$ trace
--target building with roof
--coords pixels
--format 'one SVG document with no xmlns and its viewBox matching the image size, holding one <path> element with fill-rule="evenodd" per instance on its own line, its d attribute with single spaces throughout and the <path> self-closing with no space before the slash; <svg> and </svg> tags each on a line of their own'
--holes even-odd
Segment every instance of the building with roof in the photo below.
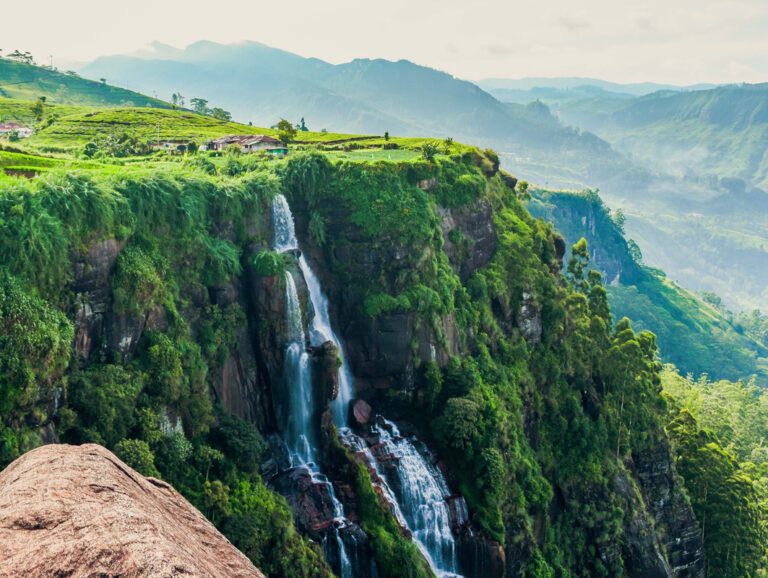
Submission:
<svg viewBox="0 0 768 578">
<path fill-rule="evenodd" d="M 239 145 L 243 153 L 249 153 L 261 151 L 265 151 L 270 152 L 278 149 L 287 153 L 287 149 L 283 143 L 277 139 L 266 135 L 228 135 L 205 143 L 206 150 L 211 150 L 222 151 L 232 145 Z"/>
<path fill-rule="evenodd" d="M 14 133 L 19 137 L 22 138 L 30 137 L 33 132 L 32 128 L 18 123 L 8 122 L 4 123 L 0 122 L 0 136 L 5 136 Z"/>
</svg>

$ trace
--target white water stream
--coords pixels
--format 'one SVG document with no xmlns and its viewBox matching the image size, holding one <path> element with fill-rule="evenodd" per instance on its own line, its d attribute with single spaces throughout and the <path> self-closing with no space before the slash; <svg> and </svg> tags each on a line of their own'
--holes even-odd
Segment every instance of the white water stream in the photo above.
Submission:
<svg viewBox="0 0 768 578">
<path fill-rule="evenodd" d="M 316 347 L 330 340 L 337 346 L 342 365 L 339 374 L 339 394 L 332 404 L 335 422 L 343 438 L 376 472 L 380 480 L 376 482 L 386 499 L 391 503 L 398 522 L 411 531 L 414 540 L 436 575 L 442 578 L 461 577 L 458 568 L 456 543 L 451 529 L 449 508 L 446 500 L 450 493 L 443 475 L 419 453 L 411 441 L 401 436 L 395 424 L 386 420 L 372 427 L 380 442 L 372 448 L 346 427 L 349 404 L 353 396 L 352 378 L 347 365 L 343 345 L 331 327 L 328 302 L 317 278 L 304 256 L 299 255 L 299 266 L 308 290 L 314 313 L 309 328 L 309 343 Z M 291 273 L 286 273 L 287 312 L 290 344 L 287 348 L 284 371 L 285 385 L 290 391 L 289 414 L 285 434 L 293 465 L 307 467 L 317 482 L 328 484 L 337 518 L 332 536 L 338 546 L 342 578 L 352 578 L 349 558 L 338 532 L 338 527 L 349 523 L 343 516 L 343 508 L 335 496 L 333 488 L 317 467 L 311 420 L 314 407 L 309 356 L 306 350 L 306 339 L 295 281 Z M 299 251 L 292 214 L 285 196 L 279 195 L 273 200 L 272 211 L 275 236 L 274 249 L 279 252 Z M 393 460 L 395 470 L 382 466 L 382 460 Z M 390 479 L 395 474 L 398 480 Z"/>
</svg>

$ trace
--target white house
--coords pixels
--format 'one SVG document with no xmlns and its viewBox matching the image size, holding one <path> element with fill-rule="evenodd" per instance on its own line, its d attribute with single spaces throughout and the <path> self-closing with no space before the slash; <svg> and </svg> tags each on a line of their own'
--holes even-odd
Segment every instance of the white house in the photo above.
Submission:
<svg viewBox="0 0 768 578">
<path fill-rule="evenodd" d="M 15 133 L 21 138 L 26 138 L 32 136 L 33 130 L 29 127 L 21 124 L 10 122 L 0 123 L 0 136 L 10 135 L 11 133 Z"/>
</svg>

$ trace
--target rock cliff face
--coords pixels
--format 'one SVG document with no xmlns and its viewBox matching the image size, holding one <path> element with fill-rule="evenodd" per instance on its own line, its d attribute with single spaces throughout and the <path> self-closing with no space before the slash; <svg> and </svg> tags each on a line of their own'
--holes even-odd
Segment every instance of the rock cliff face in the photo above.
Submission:
<svg viewBox="0 0 768 578">
<path fill-rule="evenodd" d="M 626 241 L 604 208 L 599 197 L 565 192 L 546 192 L 539 195 L 529 206 L 530 211 L 534 216 L 541 217 L 550 222 L 565 236 L 568 253 L 565 260 L 566 266 L 570 255 L 570 247 L 582 237 L 586 238 L 590 251 L 591 265 L 602 273 L 605 284 L 631 284 L 637 273 L 637 266 L 629 255 Z"/>
<path fill-rule="evenodd" d="M 78 449 L 61 446 L 33 451 L 0 475 L 0 558 L 14 559 L 16 576 L 45 574 L 48 553 L 67 568 L 88 568 L 108 574 L 116 567 L 140 575 L 132 566 L 113 566 L 144 560 L 170 575 L 187 572 L 193 575 L 259 576 L 255 568 L 208 571 L 207 565 L 233 548 L 220 536 L 207 538 L 214 529 L 166 484 L 142 478 L 106 451 L 90 445 Z M 415 310 L 395 310 L 372 317 L 360 312 L 371 280 L 394 289 L 403 278 L 426 276 L 440 251 L 441 263 L 464 283 L 491 262 L 504 237 L 496 228 L 490 200 L 484 198 L 460 208 L 435 207 L 433 245 L 411 246 L 385 234 L 372 241 L 350 222 L 348 207 L 333 203 L 323 212 L 329 227 L 342 242 L 320 246 L 309 241 L 307 211 L 294 207 L 301 246 L 329 298 L 332 322 L 342 338 L 355 383 L 354 421 L 362 427 L 393 398 L 420 409 L 424 360 L 444 366 L 452 356 L 467 355 L 478 343 L 471 327 L 460 333 L 453 312 L 433 316 L 427 323 Z M 241 257 L 243 273 L 212 287 L 180 282 L 178 300 L 193 334 L 197 333 L 205 309 L 237 305 L 248 320 L 238 328 L 223 365 L 211 364 L 207 378 L 213 398 L 227 411 L 254 423 L 270 440 L 270 452 L 262 458 L 262 475 L 292 506 L 298 528 L 318 542 L 337 536 L 352 554 L 356 577 L 372 575 L 372 546 L 357 523 L 356 495 L 337 470 L 327 474 L 352 523 L 337 529 L 328 485 L 317 485 L 306 472 L 292 468 L 279 434 L 286 418 L 280 414 L 282 373 L 287 341 L 285 288 L 281 276 L 258 276 L 251 258 L 268 246 L 272 228 L 268 211 L 245 224 L 248 241 Z M 666 442 L 661 438 L 653 451 L 635 457 L 628 474 L 616 477 L 607 497 L 618 496 L 627 514 L 623 521 L 624 544 L 599 551 L 604 560 L 623 560 L 628 571 L 637 576 L 703 576 L 704 563 L 701 536 L 692 511 L 686 503 Z M 111 275 L 125 243 L 109 237 L 94 243 L 76 258 L 70 288 L 77 299 L 70 315 L 76 330 L 74 347 L 79 367 L 106 361 L 120 363 L 131 359 L 146 330 L 163 331 L 171 314 L 156 304 L 140 315 L 115 311 Z M 522 576 L 543 539 L 549 522 L 568 507 L 564 489 L 555 487 L 552 511 L 504 518 L 506 543 L 503 547 L 469 518 L 453 528 L 461 566 L 468 577 Z M 521 336 L 532 351 L 546 341 L 545 311 L 532 288 L 508 299 L 497 296 L 491 306 L 503 332 Z M 316 378 L 314 387 L 323 406 L 314 409 L 324 451 L 334 444 L 327 434 L 333 431 L 327 405 L 338 393 L 336 350 L 326 346 L 311 350 Z M 166 532 L 153 525 L 150 506 L 164 499 L 179 524 Z M 598 253 L 593 260 L 610 281 L 624 275 L 628 268 L 610 256 Z M 83 520 L 92 515 L 96 532 L 105 524 L 122 549 L 107 552 Z M 585 412 L 596 422 L 601 413 L 600 398 L 593 385 L 583 390 Z M 293 258 L 285 264 L 294 276 L 305 314 L 309 309 L 306 286 Z M 533 410 L 522 407 L 525 432 L 534 447 L 538 438 Z M 32 534 L 46 556 L 34 557 L 13 541 Z M 72 532 L 83 544 L 70 552 L 57 550 L 56 538 Z M 145 547 L 131 531 L 120 532 L 129 516 L 132 527 L 145 528 L 152 547 Z M 557 207 L 557 217 L 565 221 L 583 217 L 575 208 Z M 187 535 L 206 544 L 202 557 L 182 540 Z M 564 249 L 555 238 L 556 259 L 549 262 L 550 272 L 562 264 Z M 414 422 L 425 419 L 412 431 L 422 439 L 428 416 L 410 416 Z M 43 431 L 45 441 L 57 441 L 52 419 Z M 53 393 L 47 401 L 49 416 L 55 416 L 59 400 Z M 597 234 L 594 211 L 585 216 L 587 228 Z M 138 514 L 129 512 L 130 499 L 145 510 Z M 181 540 L 184 549 L 173 550 L 170 540 Z M 451 492 L 459 491 L 446 471 Z M 440 185 L 437 180 L 423 185 L 431 190 Z M 116 515 L 99 500 L 119 509 Z M 53 474 L 36 474 L 44 466 Z M 38 482 L 24 483 L 29 475 Z"/>
<path fill-rule="evenodd" d="M 646 506 L 655 521 L 656 530 L 665 552 L 673 574 L 680 577 L 703 578 L 706 574 L 702 535 L 692 510 L 686 499 L 679 479 L 675 474 L 674 464 L 667 439 L 660 439 L 653 451 L 634 457 L 635 466 Z"/>
<path fill-rule="evenodd" d="M 50 445 L 41 447 L 22 456 L 0 473 L 0 576 L 13 577 L 66 576 L 178 576 L 263 578 L 263 574 L 215 529 L 211 523 L 168 484 L 153 478 L 145 478 L 130 468 L 101 446 L 90 444 L 82 446 Z"/>
</svg>

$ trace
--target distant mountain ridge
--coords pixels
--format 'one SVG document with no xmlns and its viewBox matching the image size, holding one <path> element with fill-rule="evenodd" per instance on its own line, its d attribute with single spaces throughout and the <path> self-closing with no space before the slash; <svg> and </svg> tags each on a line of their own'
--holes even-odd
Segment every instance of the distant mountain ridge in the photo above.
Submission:
<svg viewBox="0 0 768 578">
<path fill-rule="evenodd" d="M 586 77 L 526 77 L 517 79 L 501 78 L 485 78 L 477 81 L 478 86 L 492 93 L 497 90 L 515 90 L 528 91 L 539 88 L 545 88 L 561 90 L 569 90 L 587 87 L 592 87 L 607 92 L 637 96 L 641 96 L 659 91 L 685 91 L 702 90 L 718 86 L 710 83 L 702 83 L 691 85 L 678 85 L 649 82 L 621 83 Z"/>
<path fill-rule="evenodd" d="M 180 91 L 188 98 L 201 97 L 232 112 L 236 120 L 253 122 L 255 126 L 272 126 L 281 116 L 295 122 L 303 117 L 311 129 L 383 135 L 449 137 L 498 150 L 502 164 L 520 178 L 551 188 L 598 188 L 612 206 L 626 208 L 628 233 L 640 243 L 649 263 L 662 267 L 674 278 L 695 290 L 703 289 L 720 292 L 734 308 L 764 306 L 765 275 L 750 265 L 756 256 L 765 254 L 754 234 L 761 226 L 751 217 L 733 216 L 712 220 L 710 206 L 721 195 L 738 193 L 739 182 L 721 181 L 721 176 L 744 179 L 747 192 L 752 182 L 764 182 L 768 160 L 761 124 L 752 125 L 747 135 L 697 119 L 708 114 L 719 119 L 737 113 L 714 103 L 724 95 L 742 92 L 742 87 L 677 86 L 648 83 L 626 85 L 585 78 L 466 81 L 407 61 L 358 60 L 336 65 L 251 42 L 225 46 L 204 40 L 181 50 L 155 44 L 156 59 L 148 55 L 102 57 L 82 69 L 82 74 L 168 95 Z M 655 115 L 680 117 L 686 120 L 649 122 Z M 723 241 L 719 246 L 701 242 L 708 233 Z M 752 113 L 740 115 L 743 121 L 761 116 L 756 104 Z M 511 102 L 502 102 L 499 91 L 516 93 Z M 702 206 L 706 211 L 691 210 L 691 203 Z M 742 263 L 738 259 L 743 253 L 749 258 Z M 698 213 L 708 214 L 705 224 Z"/>
</svg>

